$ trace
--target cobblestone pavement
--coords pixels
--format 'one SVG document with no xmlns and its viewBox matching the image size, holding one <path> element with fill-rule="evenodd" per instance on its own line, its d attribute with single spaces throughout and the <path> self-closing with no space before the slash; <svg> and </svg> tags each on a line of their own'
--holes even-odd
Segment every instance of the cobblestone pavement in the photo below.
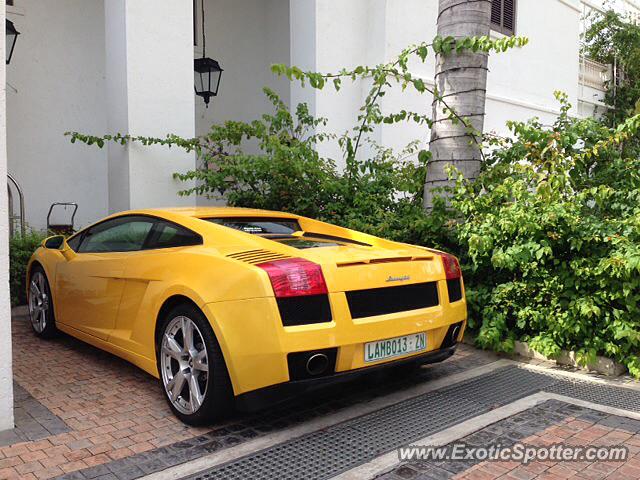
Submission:
<svg viewBox="0 0 640 480">
<path fill-rule="evenodd" d="M 0 479 L 43 479 L 64 476 L 70 478 L 132 479 L 188 461 L 268 433 L 406 388 L 495 361 L 494 356 L 463 345 L 452 359 L 407 375 L 390 372 L 371 375 L 346 385 L 327 389 L 289 404 L 252 416 L 238 416 L 223 424 L 202 428 L 189 427 L 178 421 L 168 408 L 156 380 L 128 363 L 67 336 L 48 341 L 37 339 L 32 333 L 23 311 L 14 315 L 12 326 L 14 360 L 16 424 L 15 430 L 0 433 Z"/>
<path fill-rule="evenodd" d="M 640 421 L 554 400 L 550 400 L 540 405 L 493 424 L 455 442 L 474 447 L 484 447 L 498 444 L 505 448 L 519 442 L 527 446 L 539 447 L 561 444 L 576 446 L 605 446 L 624 445 L 630 450 L 627 461 L 600 461 L 596 462 L 582 461 L 535 461 L 524 465 L 518 462 L 461 460 L 455 461 L 428 461 L 405 463 L 378 477 L 377 480 L 430 480 L 441 479 L 470 480 L 490 480 L 494 479 L 515 480 L 543 479 L 548 480 L 574 479 L 595 480 L 600 479 L 623 480 L 640 478 Z"/>
</svg>

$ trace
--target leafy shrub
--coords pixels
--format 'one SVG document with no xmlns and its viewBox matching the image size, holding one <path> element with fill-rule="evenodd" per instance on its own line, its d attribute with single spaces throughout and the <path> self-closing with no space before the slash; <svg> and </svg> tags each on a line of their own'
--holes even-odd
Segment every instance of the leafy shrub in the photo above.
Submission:
<svg viewBox="0 0 640 480">
<path fill-rule="evenodd" d="M 443 228 L 444 216 L 428 216 L 422 208 L 422 193 L 428 157 L 425 151 L 420 151 L 418 142 L 414 142 L 398 154 L 374 144 L 370 144 L 372 153 L 370 158 L 347 156 L 344 170 L 337 169 L 334 160 L 319 156 L 316 146 L 321 142 L 333 140 L 332 136 L 315 132 L 327 121 L 311 117 L 306 104 L 299 104 L 295 114 L 291 114 L 286 106 L 271 90 L 264 89 L 275 111 L 249 123 L 229 121 L 212 127 L 205 140 L 199 139 L 197 149 L 203 164 L 198 169 L 174 176 L 182 181 L 195 181 L 195 186 L 182 192 L 184 196 L 195 193 L 215 198 L 224 198 L 228 205 L 292 212 L 393 239 L 418 243 L 441 243 Z"/>
<path fill-rule="evenodd" d="M 17 235 L 11 238 L 9 246 L 10 248 L 10 292 L 12 306 L 26 304 L 26 267 L 31 256 L 41 243 L 46 236 L 40 233 L 31 231 L 23 235 Z"/>
<path fill-rule="evenodd" d="M 560 95 L 563 105 L 562 114 L 550 129 L 536 120 L 510 123 L 513 139 L 495 141 L 494 149 L 477 181 L 471 185 L 459 177 L 451 203 L 463 220 L 456 229 L 460 250 L 465 253 L 468 268 L 466 280 L 473 327 L 479 330 L 478 343 L 483 347 L 509 351 L 517 339 L 528 341 L 534 349 L 553 357 L 562 349 L 575 350 L 583 363 L 594 359 L 595 355 L 604 355 L 624 363 L 633 375 L 640 376 L 640 171 L 638 152 L 630 151 L 626 144 L 640 124 L 640 118 L 634 116 L 613 132 L 595 120 L 569 119 L 566 98 Z"/>
</svg>

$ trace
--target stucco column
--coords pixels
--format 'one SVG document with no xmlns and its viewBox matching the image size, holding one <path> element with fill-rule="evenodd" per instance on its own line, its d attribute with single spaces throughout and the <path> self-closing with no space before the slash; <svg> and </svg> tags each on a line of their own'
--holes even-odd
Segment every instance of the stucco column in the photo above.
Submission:
<svg viewBox="0 0 640 480">
<path fill-rule="evenodd" d="M 8 207 L 7 188 L 3 186 L 0 190 L 0 431 L 11 429 L 14 425 L 13 411 L 12 364 L 11 316 L 9 289 L 9 281 L 8 242 L 9 238 L 8 217 Z M 6 182 L 7 175 L 6 118 L 6 68 L 5 63 L 0 61 L 0 177 Z M 0 25 L 5 25 L 5 0 L 0 0 Z M 5 58 L 6 38 L 3 34 L 0 43 L 0 60 Z"/>
<path fill-rule="evenodd" d="M 169 132 L 188 138 L 195 137 L 193 53 L 193 14 L 191 1 L 161 0 L 105 0 L 106 87 L 108 129 L 110 133 L 128 133 L 135 136 L 165 137 Z M 149 147 L 134 144 L 124 147 L 110 143 L 108 147 L 109 177 L 109 211 L 115 212 L 132 208 L 140 208 L 195 204 L 195 197 L 179 197 L 176 192 L 188 186 L 173 179 L 172 174 L 195 168 L 195 157 L 177 148 Z"/>
</svg>

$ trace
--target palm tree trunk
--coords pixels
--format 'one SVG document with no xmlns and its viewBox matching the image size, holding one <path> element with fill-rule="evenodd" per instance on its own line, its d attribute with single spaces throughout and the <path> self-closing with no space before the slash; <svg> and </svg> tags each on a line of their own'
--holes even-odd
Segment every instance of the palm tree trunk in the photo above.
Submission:
<svg viewBox="0 0 640 480">
<path fill-rule="evenodd" d="M 449 114 L 443 112 L 445 104 L 477 132 L 482 132 L 484 124 L 488 54 L 482 53 L 465 52 L 458 54 L 453 52 L 447 55 L 438 54 L 436 61 L 435 86 L 437 90 L 443 97 L 444 103 L 435 98 L 433 104 L 433 126 L 431 130 L 430 150 L 432 157 L 428 166 L 424 195 L 425 208 L 432 208 L 434 195 L 433 189 L 448 185 L 447 165 L 452 165 L 459 169 L 467 179 L 475 179 L 479 173 L 482 156 L 478 143 L 480 140 L 473 135 L 463 122 L 455 122 L 449 119 Z M 440 0 L 437 27 L 437 33 L 442 37 L 452 36 L 457 39 L 472 36 L 486 36 L 490 35 L 491 0 Z"/>
</svg>

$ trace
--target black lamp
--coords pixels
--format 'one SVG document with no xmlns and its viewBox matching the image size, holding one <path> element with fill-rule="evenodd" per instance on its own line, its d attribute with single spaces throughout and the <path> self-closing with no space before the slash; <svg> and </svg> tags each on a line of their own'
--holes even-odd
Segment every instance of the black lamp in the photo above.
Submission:
<svg viewBox="0 0 640 480">
<path fill-rule="evenodd" d="M 16 29 L 12 21 L 6 19 L 6 62 L 7 66 L 10 63 L 13 53 L 18 35 L 21 34 Z"/>
<path fill-rule="evenodd" d="M 208 107 L 211 97 L 217 96 L 221 80 L 221 76 L 223 71 L 218 61 L 206 57 L 205 15 L 204 6 L 205 0 L 201 0 L 202 30 L 202 37 L 203 49 L 202 58 L 198 58 L 194 60 L 195 79 L 195 93 L 203 98 L 206 106 Z"/>
<path fill-rule="evenodd" d="M 217 61 L 203 56 L 194 60 L 195 80 L 195 91 L 196 95 L 201 96 L 208 108 L 208 106 L 211 96 L 217 96 L 223 70 Z"/>
</svg>

